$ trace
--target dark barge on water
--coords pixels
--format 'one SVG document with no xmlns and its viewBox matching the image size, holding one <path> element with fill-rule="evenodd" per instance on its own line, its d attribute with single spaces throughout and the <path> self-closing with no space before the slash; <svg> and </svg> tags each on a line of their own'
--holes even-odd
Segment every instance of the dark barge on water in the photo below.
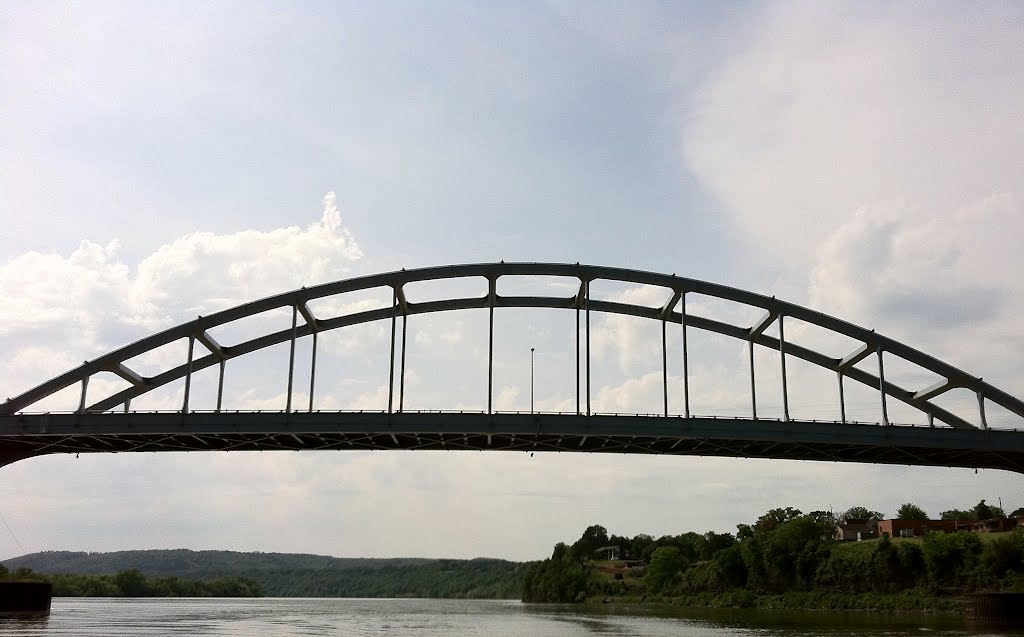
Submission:
<svg viewBox="0 0 1024 637">
<path fill-rule="evenodd" d="M 52 593 L 52 584 L 48 582 L 22 582 L 0 581 L 0 616 L 25 615 L 44 615 L 50 612 Z"/>
</svg>

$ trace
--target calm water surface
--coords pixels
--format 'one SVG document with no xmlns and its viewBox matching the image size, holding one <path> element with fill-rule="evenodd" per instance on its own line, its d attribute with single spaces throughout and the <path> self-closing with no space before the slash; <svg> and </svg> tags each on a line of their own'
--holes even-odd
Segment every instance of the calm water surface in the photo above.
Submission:
<svg viewBox="0 0 1024 637">
<path fill-rule="evenodd" d="M 572 606 L 531 605 L 512 601 L 300 599 L 110 599 L 56 598 L 49 617 L 33 619 L 0 619 L 0 635 L 123 636 L 155 635 L 306 636 L 334 635 L 519 636 L 637 636 L 726 637 L 827 636 L 832 637 L 917 635 L 923 637 L 1024 634 L 969 626 L 960 618 L 903 615 L 739 612 L 672 612 L 632 608 L 594 611 Z"/>
</svg>

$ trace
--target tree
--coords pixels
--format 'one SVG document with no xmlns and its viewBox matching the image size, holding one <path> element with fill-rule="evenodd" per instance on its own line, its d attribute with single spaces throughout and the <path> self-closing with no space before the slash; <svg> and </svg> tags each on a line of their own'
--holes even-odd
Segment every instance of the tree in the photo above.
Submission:
<svg viewBox="0 0 1024 637">
<path fill-rule="evenodd" d="M 634 559 L 646 559 L 654 549 L 649 547 L 654 547 L 654 538 L 647 534 L 638 534 L 631 539 L 629 546 L 629 554 Z"/>
<path fill-rule="evenodd" d="M 712 561 L 717 569 L 726 585 L 732 587 L 738 587 L 745 586 L 747 582 L 747 567 L 743 560 L 742 553 L 738 545 L 734 544 L 729 547 L 715 553 Z"/>
<path fill-rule="evenodd" d="M 966 510 L 950 509 L 951 510 L 944 511 L 940 513 L 940 519 L 945 520 L 968 521 L 972 521 L 976 520 L 974 511 L 970 510 Z"/>
<path fill-rule="evenodd" d="M 118 572 L 114 577 L 115 583 L 120 590 L 122 595 L 129 597 L 138 597 L 146 595 L 147 589 L 147 584 L 145 576 L 136 569 L 126 569 Z"/>
<path fill-rule="evenodd" d="M 911 503 L 905 503 L 897 510 L 897 519 L 906 520 L 925 520 L 929 519 L 928 515 L 922 508 L 915 504 Z"/>
<path fill-rule="evenodd" d="M 706 541 L 704 537 L 697 533 L 691 531 L 674 537 L 669 540 L 667 545 L 678 547 L 680 555 L 686 565 L 701 559 L 705 559 L 700 556 L 706 549 Z"/>
<path fill-rule="evenodd" d="M 1024 507 L 1022 507 L 1015 510 L 1011 513 L 1011 516 L 1014 517 L 1024 516 Z"/>
<path fill-rule="evenodd" d="M 986 503 L 983 498 L 973 509 L 976 521 L 992 519 L 993 515 L 991 508 Z"/>
<path fill-rule="evenodd" d="M 997 577 L 1003 578 L 1008 572 L 1024 572 L 1024 529 L 1018 527 L 1014 532 L 1006 536 L 994 538 L 983 547 L 983 560 L 990 571 Z"/>
<path fill-rule="evenodd" d="M 923 558 L 930 583 L 934 586 L 955 585 L 959 584 L 973 568 L 983 550 L 983 545 L 978 534 L 972 533 L 929 533 L 924 536 L 922 547 Z"/>
<path fill-rule="evenodd" d="M 686 566 L 685 561 L 678 548 L 674 546 L 664 546 L 656 549 L 653 553 L 644 578 L 649 591 L 654 594 L 659 594 L 669 583 L 676 574 Z"/>
<path fill-rule="evenodd" d="M 839 519 L 845 522 L 851 520 L 867 520 L 871 519 L 878 520 L 884 519 L 884 515 L 880 512 L 870 510 L 862 506 L 854 506 L 839 515 Z"/>
<path fill-rule="evenodd" d="M 593 559 L 595 557 L 594 552 L 598 549 L 608 545 L 609 541 L 607 530 L 602 525 L 590 525 L 584 532 L 580 539 L 572 545 L 571 550 L 574 557 L 579 560 Z"/>
<path fill-rule="evenodd" d="M 732 547 L 736 543 L 736 539 L 731 533 L 717 533 L 710 531 L 704 534 L 704 541 L 699 558 L 702 560 L 710 560 L 719 552 Z"/>
<path fill-rule="evenodd" d="M 771 532 L 778 527 L 793 519 L 802 515 L 801 510 L 790 507 L 772 509 L 767 512 L 758 519 L 754 526 L 757 531 L 763 533 Z"/>
</svg>

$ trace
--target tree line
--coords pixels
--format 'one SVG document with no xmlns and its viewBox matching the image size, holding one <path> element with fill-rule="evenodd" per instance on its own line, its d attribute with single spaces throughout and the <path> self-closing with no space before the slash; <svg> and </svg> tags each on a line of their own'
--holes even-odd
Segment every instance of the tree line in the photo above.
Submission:
<svg viewBox="0 0 1024 637">
<path fill-rule="evenodd" d="M 838 515 L 821 511 L 806 513 L 792 507 L 771 509 L 750 524 L 738 524 L 736 533 L 686 533 L 656 538 L 645 534 L 629 537 L 611 535 L 600 525 L 589 526 L 573 544 L 557 543 L 550 557 L 529 567 L 524 580 L 522 600 L 534 602 L 574 602 L 597 596 L 658 596 L 677 597 L 731 594 L 772 595 L 794 592 L 894 594 L 908 591 L 937 596 L 980 590 L 1024 590 L 1024 529 L 985 537 L 971 532 L 944 533 L 932 532 L 919 539 L 892 539 L 887 537 L 867 542 L 843 543 L 834 538 L 837 521 L 884 518 L 881 513 L 856 506 Z M 621 554 L 644 564 L 612 578 L 593 568 L 599 557 L 594 551 L 607 546 L 617 546 Z M 966 517 L 945 519 L 990 519 L 994 509 L 983 501 L 975 508 L 942 513 Z M 918 506 L 907 502 L 896 514 L 901 519 L 928 519 L 927 514 Z"/>
<path fill-rule="evenodd" d="M 174 577 L 148 577 L 135 569 L 125 569 L 109 575 L 79 574 L 45 574 L 37 573 L 26 567 L 20 567 L 12 571 L 0 563 L 0 580 L 29 581 L 44 581 L 52 583 L 54 596 L 61 597 L 259 597 L 263 595 L 262 587 L 250 578 L 234 576 L 227 576 L 206 580 L 189 579 Z"/>
<path fill-rule="evenodd" d="M 136 594 L 162 596 L 231 596 L 264 595 L 276 597 L 393 597 L 512 599 L 520 596 L 526 564 L 485 558 L 469 560 L 407 558 L 387 559 L 356 559 L 297 554 L 196 551 L 176 549 L 106 553 L 44 552 L 23 556 L 6 562 L 22 575 L 32 572 L 54 583 L 56 595 L 127 596 Z"/>
</svg>

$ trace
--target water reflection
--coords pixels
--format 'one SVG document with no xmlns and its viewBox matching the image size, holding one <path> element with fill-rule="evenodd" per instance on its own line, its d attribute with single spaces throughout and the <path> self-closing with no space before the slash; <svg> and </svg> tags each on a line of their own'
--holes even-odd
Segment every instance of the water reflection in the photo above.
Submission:
<svg viewBox="0 0 1024 637">
<path fill-rule="evenodd" d="M 284 637 L 326 635 L 516 637 L 582 637 L 594 635 L 632 637 L 784 637 L 809 636 L 832 637 L 915 635 L 934 637 L 1023 634 L 966 624 L 963 618 L 931 615 L 856 613 L 775 612 L 746 610 L 697 610 L 666 607 L 605 605 L 593 607 L 523 604 L 514 601 L 297 599 L 77 599 L 57 598 L 48 617 L 0 619 L 0 635 L 41 636 L 215 635 L 220 636 L 278 635 Z"/>
</svg>

